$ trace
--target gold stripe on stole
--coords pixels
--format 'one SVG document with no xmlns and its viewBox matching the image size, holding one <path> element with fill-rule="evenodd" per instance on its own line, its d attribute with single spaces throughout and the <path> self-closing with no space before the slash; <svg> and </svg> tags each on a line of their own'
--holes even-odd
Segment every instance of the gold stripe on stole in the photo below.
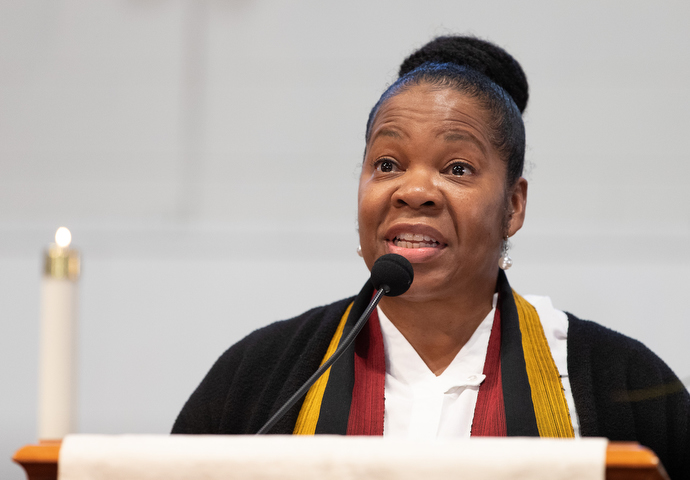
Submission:
<svg viewBox="0 0 690 480">
<path fill-rule="evenodd" d="M 309 390 L 302 406 L 294 429 L 292 434 L 299 435 L 314 435 L 319 418 L 321 405 L 326 387 L 329 377 L 331 368 L 328 368 L 324 373 L 312 386 Z M 341 319 L 336 331 L 322 360 L 321 365 L 334 353 L 337 348 L 353 303 L 351 303 L 346 310 Z"/>
<path fill-rule="evenodd" d="M 558 370 L 554 361 L 542 326 L 535 308 L 521 296 L 513 290 L 513 294 L 518 313 L 524 356 L 538 430 L 541 437 L 560 437 L 573 438 L 574 434 L 568 406 Z"/>
</svg>

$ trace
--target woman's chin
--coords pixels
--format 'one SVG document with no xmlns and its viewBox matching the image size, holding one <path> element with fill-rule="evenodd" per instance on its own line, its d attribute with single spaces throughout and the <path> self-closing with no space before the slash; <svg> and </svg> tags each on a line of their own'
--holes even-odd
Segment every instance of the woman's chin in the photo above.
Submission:
<svg viewBox="0 0 690 480">
<path fill-rule="evenodd" d="M 424 273 L 421 268 L 419 271 L 415 271 L 414 279 L 408 291 L 398 297 L 390 297 L 393 298 L 398 298 L 405 301 L 416 302 L 423 302 L 441 300 L 451 294 L 455 290 L 450 287 L 450 281 L 446 278 L 441 278 L 428 272 Z"/>
</svg>

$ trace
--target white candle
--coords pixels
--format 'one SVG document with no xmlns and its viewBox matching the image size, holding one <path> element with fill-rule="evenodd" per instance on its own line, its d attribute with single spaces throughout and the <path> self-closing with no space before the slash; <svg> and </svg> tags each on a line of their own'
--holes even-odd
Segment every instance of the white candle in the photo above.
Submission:
<svg viewBox="0 0 690 480">
<path fill-rule="evenodd" d="M 56 243 L 51 245 L 46 252 L 43 277 L 41 285 L 41 321 L 40 336 L 39 388 L 38 438 L 42 440 L 61 439 L 66 435 L 75 431 L 76 399 L 76 337 L 78 310 L 78 288 L 77 283 L 80 270 L 79 252 L 69 248 L 71 233 L 64 227 L 60 227 L 55 236 Z"/>
</svg>

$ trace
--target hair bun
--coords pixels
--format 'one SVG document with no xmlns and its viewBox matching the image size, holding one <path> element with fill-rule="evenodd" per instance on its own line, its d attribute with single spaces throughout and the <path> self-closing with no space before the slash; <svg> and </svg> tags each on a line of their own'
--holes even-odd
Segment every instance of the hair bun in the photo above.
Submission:
<svg viewBox="0 0 690 480">
<path fill-rule="evenodd" d="M 519 63 L 508 53 L 498 46 L 475 37 L 461 36 L 442 36 L 434 39 L 406 58 L 400 67 L 399 73 L 400 77 L 427 62 L 444 63 L 453 63 L 471 68 L 485 75 L 502 88 L 511 96 L 521 112 L 525 110 L 529 98 L 527 78 Z"/>
</svg>

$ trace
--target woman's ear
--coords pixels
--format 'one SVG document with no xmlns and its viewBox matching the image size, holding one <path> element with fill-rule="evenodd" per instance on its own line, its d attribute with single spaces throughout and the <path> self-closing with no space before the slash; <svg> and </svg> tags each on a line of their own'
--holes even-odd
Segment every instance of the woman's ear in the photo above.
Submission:
<svg viewBox="0 0 690 480">
<path fill-rule="evenodd" d="M 524 177 L 520 177 L 511 188 L 509 195 L 509 206 L 510 210 L 509 213 L 508 228 L 509 236 L 514 235 L 523 225 L 525 217 L 528 183 Z"/>
</svg>

